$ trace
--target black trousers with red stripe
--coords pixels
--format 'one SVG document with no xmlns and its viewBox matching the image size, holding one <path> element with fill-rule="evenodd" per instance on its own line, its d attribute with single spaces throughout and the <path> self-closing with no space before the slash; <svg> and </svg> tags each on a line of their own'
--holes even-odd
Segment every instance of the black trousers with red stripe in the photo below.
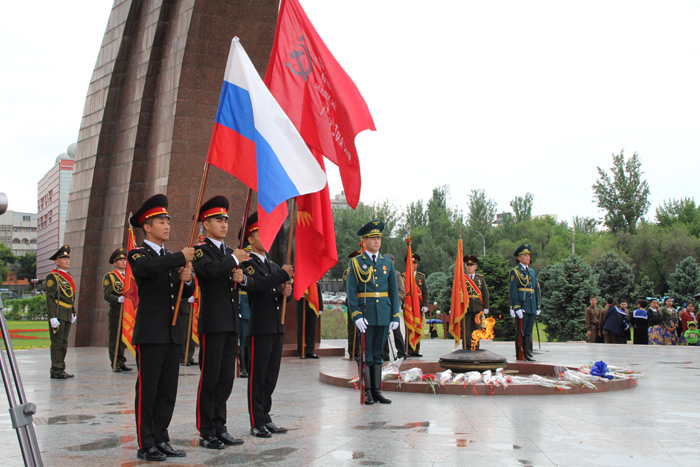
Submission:
<svg viewBox="0 0 700 467">
<path fill-rule="evenodd" d="M 174 409 L 176 399 L 179 374 L 179 365 L 181 348 L 181 344 L 140 344 L 135 346 L 138 369 L 138 375 L 135 387 L 135 412 L 138 444 L 140 448 L 146 449 L 160 443 L 169 441 L 168 428 Z"/>
<path fill-rule="evenodd" d="M 203 438 L 227 431 L 226 424 L 226 403 L 232 391 L 235 374 L 237 351 L 238 336 L 235 332 L 206 333 L 201 336 L 199 364 L 201 372 L 197 398 L 197 428 Z"/>
<path fill-rule="evenodd" d="M 275 334 L 257 335 L 249 336 L 250 365 L 248 387 L 248 408 L 252 427 L 260 427 L 272 421 L 269 414 L 272 406 L 272 394 L 276 386 L 280 368 L 283 344 L 283 334 Z"/>
</svg>

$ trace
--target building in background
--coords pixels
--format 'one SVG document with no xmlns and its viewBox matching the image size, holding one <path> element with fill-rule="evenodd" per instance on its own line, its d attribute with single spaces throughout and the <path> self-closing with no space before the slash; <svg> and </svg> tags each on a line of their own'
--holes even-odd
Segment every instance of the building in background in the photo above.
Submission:
<svg viewBox="0 0 700 467">
<path fill-rule="evenodd" d="M 331 206 L 332 210 L 342 209 L 348 207 L 347 201 L 343 190 L 341 193 L 334 196 L 334 197 L 331 201 Z"/>
<path fill-rule="evenodd" d="M 68 148 L 66 153 L 62 153 L 56 158 L 54 167 L 38 182 L 38 212 L 36 216 L 36 229 L 37 278 L 43 278 L 55 267 L 55 263 L 48 259 L 64 242 L 65 226 L 66 221 L 71 180 L 74 164 L 76 144 L 72 143 Z"/>
<path fill-rule="evenodd" d="M 35 253 L 37 248 L 37 214 L 32 213 L 18 212 L 9 210 L 0 216 L 0 243 L 12 250 L 13 255 L 18 256 L 22 256 L 29 253 Z"/>
</svg>

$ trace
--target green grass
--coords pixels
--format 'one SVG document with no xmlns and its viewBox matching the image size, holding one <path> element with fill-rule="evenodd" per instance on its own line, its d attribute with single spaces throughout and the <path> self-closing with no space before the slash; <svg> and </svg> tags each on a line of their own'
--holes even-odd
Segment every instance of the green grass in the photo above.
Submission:
<svg viewBox="0 0 700 467">
<path fill-rule="evenodd" d="M 12 345 L 15 350 L 33 348 L 46 348 L 50 346 L 50 339 L 47 321 L 8 321 L 7 325 L 12 341 Z M 5 347 L 3 341 L 3 349 Z"/>
</svg>

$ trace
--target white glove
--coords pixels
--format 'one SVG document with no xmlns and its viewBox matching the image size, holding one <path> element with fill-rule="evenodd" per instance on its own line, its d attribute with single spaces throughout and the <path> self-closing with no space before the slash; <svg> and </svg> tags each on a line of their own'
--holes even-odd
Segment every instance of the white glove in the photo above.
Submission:
<svg viewBox="0 0 700 467">
<path fill-rule="evenodd" d="M 523 313 L 522 309 L 519 309 L 515 311 L 516 314 L 519 319 L 522 319 L 523 317 Z"/>
<path fill-rule="evenodd" d="M 187 301 L 191 304 L 194 303 L 194 297 L 192 296 L 190 296 Z"/>
<path fill-rule="evenodd" d="M 323 310 L 321 309 L 319 309 L 318 314 L 320 317 L 323 313 Z"/>
<path fill-rule="evenodd" d="M 121 297 L 118 297 L 118 303 L 124 303 L 124 299 L 125 300 L 123 296 L 119 296 Z"/>
<path fill-rule="evenodd" d="M 75 323 L 76 319 L 77 321 L 77 317 L 74 313 L 71 317 L 71 323 Z"/>
<path fill-rule="evenodd" d="M 489 314 L 489 309 L 485 309 L 483 310 L 484 314 Z"/>
<path fill-rule="evenodd" d="M 367 329 L 368 321 L 364 318 L 357 318 L 359 319 L 355 320 L 355 324 L 357 328 L 361 333 L 365 333 Z"/>
<path fill-rule="evenodd" d="M 428 310 L 428 308 L 426 307 L 422 307 L 421 310 L 422 313 L 426 313 Z"/>
<path fill-rule="evenodd" d="M 399 322 L 397 321 L 391 321 L 389 327 L 391 331 L 396 330 L 399 326 Z"/>
<path fill-rule="evenodd" d="M 539 308 L 536 312 L 536 315 L 539 316 L 541 312 L 541 311 Z"/>
<path fill-rule="evenodd" d="M 512 318 L 515 318 L 515 313 L 512 307 L 510 309 L 510 314 Z"/>
<path fill-rule="evenodd" d="M 59 327 L 59 320 L 56 318 L 52 318 L 51 317 L 50 322 L 51 327 L 55 329 Z"/>
</svg>

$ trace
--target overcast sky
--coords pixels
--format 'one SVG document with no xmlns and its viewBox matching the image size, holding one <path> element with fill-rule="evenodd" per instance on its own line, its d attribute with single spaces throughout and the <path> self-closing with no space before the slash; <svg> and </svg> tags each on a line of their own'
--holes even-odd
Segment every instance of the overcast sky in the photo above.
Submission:
<svg viewBox="0 0 700 467">
<path fill-rule="evenodd" d="M 361 201 L 371 203 L 388 199 L 398 206 L 430 197 L 433 187 L 450 185 L 450 205 L 466 211 L 470 189 L 482 189 L 497 202 L 499 211 L 510 210 L 509 201 L 529 191 L 534 194 L 534 214 L 557 214 L 562 221 L 577 216 L 601 217 L 593 201 L 591 185 L 598 179 L 596 166 L 611 167 L 612 153 L 639 154 L 651 191 L 652 207 L 647 217 L 653 219 L 654 207 L 671 198 L 694 197 L 700 164 L 700 1 L 590 1 L 586 2 L 534 1 L 300 0 L 331 51 L 355 81 L 370 107 L 378 131 L 359 134 L 358 143 L 363 181 Z M 52 166 L 57 155 L 77 138 L 86 92 L 112 4 L 112 0 L 71 0 L 64 2 L 42 0 L 31 2 L 7 2 L 0 23 L 1 56 L 0 81 L 0 192 L 7 193 L 11 209 L 36 213 L 37 183 Z M 332 195 L 342 190 L 336 170 L 328 164 Z"/>
</svg>

